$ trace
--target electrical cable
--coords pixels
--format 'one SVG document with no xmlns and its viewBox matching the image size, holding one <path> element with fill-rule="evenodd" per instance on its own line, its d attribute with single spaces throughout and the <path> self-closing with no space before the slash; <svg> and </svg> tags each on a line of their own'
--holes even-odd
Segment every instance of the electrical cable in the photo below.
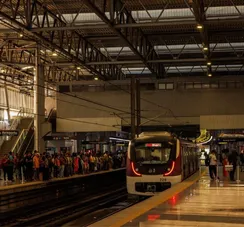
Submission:
<svg viewBox="0 0 244 227">
<path fill-rule="evenodd" d="M 77 120 L 66 118 L 60 117 L 56 117 L 57 119 L 61 119 L 69 121 L 82 123 L 96 125 L 108 127 L 112 127 L 120 129 L 122 128 L 114 126 L 98 123 L 94 122 L 83 121 L 81 120 Z M 39 116 L 46 117 L 46 116 L 45 114 L 41 115 L 43 114 L 37 114 L 33 113 L 34 116 Z M 41 94 L 38 95 L 43 95 L 45 98 L 45 95 Z M 10 83 L 12 82 L 7 81 Z M 0 80 L 2 80 L 1 78 Z"/>
<path fill-rule="evenodd" d="M 95 104 L 96 105 L 102 106 L 106 108 L 118 111 L 122 113 L 128 114 L 130 115 L 131 113 L 127 111 L 126 111 L 116 108 L 102 104 L 98 103 L 100 102 L 91 101 L 88 99 L 65 93 L 60 92 L 52 88 L 48 88 L 48 89 L 60 94 L 72 97 L 73 98 L 81 99 L 82 101 L 86 101 L 86 102 Z M 85 105 L 80 104 L 76 104 L 76 103 L 59 99 L 57 99 L 63 102 L 65 102 L 77 105 L 78 106 L 86 107 L 88 108 L 97 110 L 106 112 L 111 113 L 110 111 L 96 108 L 87 106 Z M 35 83 L 29 82 L 22 80 L 19 78 L 18 80 L 25 83 L 30 85 L 31 86 L 38 86 L 44 89 L 48 87 L 41 85 L 36 85 Z M 146 120 L 156 122 L 162 124 L 162 122 L 157 120 L 148 118 L 143 116 L 141 116 L 141 118 Z M 37 94 L 45 97 L 45 94 L 43 94 L 37 93 Z M 0 80 L 5 81 L 5 80 L 0 78 Z M 10 83 L 12 82 L 8 81 L 6 81 Z M 42 80 L 44 79 L 39 79 Z M 117 115 L 119 115 L 118 113 Z"/>
</svg>

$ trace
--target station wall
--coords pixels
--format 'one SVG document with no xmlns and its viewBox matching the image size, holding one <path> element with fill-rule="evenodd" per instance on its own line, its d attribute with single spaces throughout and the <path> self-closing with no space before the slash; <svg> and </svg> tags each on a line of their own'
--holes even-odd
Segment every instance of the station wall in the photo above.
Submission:
<svg viewBox="0 0 244 227">
<path fill-rule="evenodd" d="M 242 99 L 244 96 L 244 90 L 240 89 L 200 89 L 196 90 L 164 90 L 142 91 L 141 96 L 142 123 L 145 125 L 184 124 L 200 123 L 200 115 L 239 115 L 244 114 L 244 107 Z M 121 119 L 121 125 L 128 125 L 130 122 L 130 96 L 128 93 L 121 91 L 105 91 L 101 92 L 76 92 L 65 94 L 57 93 L 57 115 L 60 119 L 58 121 L 57 129 L 64 129 L 66 124 L 64 119 L 75 119 L 78 121 L 82 121 L 82 119 L 88 119 L 92 123 L 96 122 L 96 118 L 104 119 L 103 123 L 109 122 L 107 120 L 113 117 L 117 117 Z M 113 108 L 115 109 L 109 109 L 105 107 L 94 104 L 96 102 Z M 75 127 L 75 123 L 73 123 L 73 131 L 79 130 L 79 127 Z M 145 101 L 146 98 L 149 102 Z M 152 118 L 155 120 L 150 120 Z"/>
</svg>

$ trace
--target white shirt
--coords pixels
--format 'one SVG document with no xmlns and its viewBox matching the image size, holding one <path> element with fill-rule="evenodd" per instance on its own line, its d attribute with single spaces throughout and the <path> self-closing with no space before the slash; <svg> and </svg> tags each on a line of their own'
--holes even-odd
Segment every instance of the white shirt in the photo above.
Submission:
<svg viewBox="0 0 244 227">
<path fill-rule="evenodd" d="M 215 154 L 211 154 L 209 155 L 210 161 L 210 165 L 217 165 L 217 159 Z"/>
</svg>

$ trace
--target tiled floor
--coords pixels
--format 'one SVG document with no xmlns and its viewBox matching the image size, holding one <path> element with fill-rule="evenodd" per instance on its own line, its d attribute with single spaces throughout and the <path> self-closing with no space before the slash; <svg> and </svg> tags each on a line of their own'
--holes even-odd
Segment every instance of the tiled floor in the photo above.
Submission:
<svg viewBox="0 0 244 227">
<path fill-rule="evenodd" d="M 203 176 L 200 181 L 185 191 L 172 197 L 171 199 L 141 216 L 122 226 L 125 227 L 157 227 L 161 226 L 168 227 L 181 227 L 185 226 L 192 227 L 238 227 L 244 226 L 244 184 L 229 183 L 228 180 L 218 182 L 214 181 L 210 181 L 208 176 Z"/>
</svg>

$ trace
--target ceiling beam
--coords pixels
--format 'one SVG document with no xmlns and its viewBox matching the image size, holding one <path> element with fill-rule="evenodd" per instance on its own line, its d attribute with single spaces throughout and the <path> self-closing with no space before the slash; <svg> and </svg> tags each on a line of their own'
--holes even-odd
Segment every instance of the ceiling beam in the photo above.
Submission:
<svg viewBox="0 0 244 227">
<path fill-rule="evenodd" d="M 190 19 L 192 20 L 184 20 L 186 19 L 178 20 L 173 20 L 153 22 L 145 22 L 133 23 L 117 24 L 113 25 L 115 29 L 130 28 L 148 28 L 153 27 L 174 26 L 180 26 L 178 27 L 185 26 L 195 26 L 196 22 L 194 18 Z M 107 24 L 82 24 L 84 25 L 63 26 L 56 27 L 52 28 L 51 27 L 33 28 L 31 30 L 36 32 L 45 31 L 53 31 L 58 30 L 56 31 L 69 30 L 80 30 L 84 29 L 86 30 L 99 29 L 103 29 L 107 28 Z M 213 19 L 206 19 L 206 21 L 204 21 L 204 25 L 217 25 L 215 26 L 229 24 L 244 23 L 244 18 L 240 17 L 236 17 L 238 18 L 233 18 Z"/>
<path fill-rule="evenodd" d="M 206 63 L 206 59 L 204 58 L 191 58 L 189 59 L 164 59 L 150 60 L 147 62 L 153 63 L 157 63 L 170 64 L 173 66 L 176 64 L 188 63 L 190 65 L 197 63 Z M 235 61 L 242 62 L 243 64 L 244 58 L 244 57 L 220 57 L 216 58 L 212 58 L 213 63 L 216 62 L 229 63 Z M 108 64 L 121 65 L 132 65 L 143 64 L 143 62 L 139 60 L 128 60 L 122 61 L 112 61 Z M 70 62 L 56 62 L 55 65 L 60 66 L 70 66 Z M 90 62 L 86 64 L 93 65 L 103 65 L 108 63 L 108 62 Z"/>
<path fill-rule="evenodd" d="M 149 63 L 148 60 L 154 60 L 158 58 L 158 56 L 152 45 L 140 28 L 128 29 L 129 28 L 121 29 L 115 28 L 114 24 L 134 24 L 136 23 L 130 12 L 125 7 L 120 0 L 103 0 L 98 2 L 96 1 L 84 0 L 84 3 L 104 22 L 124 41 L 135 55 L 139 57 L 146 67 L 154 74 L 159 78 L 164 76 L 165 71 L 163 65 L 159 64 Z M 100 7 L 107 5 L 110 4 L 110 18 L 106 17 L 105 11 L 106 7 Z"/>
<path fill-rule="evenodd" d="M 102 61 L 109 61 L 110 58 L 101 53 L 101 52 L 80 34 L 78 32 L 65 30 L 60 33 L 56 31 L 48 32 L 35 32 L 30 29 L 33 27 L 41 28 L 45 25 L 49 25 L 49 27 L 63 27 L 68 26 L 59 16 L 52 12 L 40 2 L 37 0 L 32 2 L 31 7 L 19 7 L 19 1 L 9 0 L 11 1 L 0 1 L 0 9 L 5 8 L 11 9 L 6 14 L 6 11 L 0 10 L 0 15 L 1 19 L 15 27 L 21 30 L 30 36 L 34 37 L 36 41 L 40 43 L 49 49 L 57 50 L 67 58 L 71 60 L 75 64 L 84 66 L 89 71 L 103 79 L 122 78 L 123 74 L 120 68 L 115 65 L 91 66 L 86 65 L 86 62 L 90 62 L 91 60 Z M 48 23 L 53 20 L 53 24 Z M 59 41 L 54 43 L 54 39 Z M 42 16 L 40 19 L 40 14 Z"/>
</svg>

